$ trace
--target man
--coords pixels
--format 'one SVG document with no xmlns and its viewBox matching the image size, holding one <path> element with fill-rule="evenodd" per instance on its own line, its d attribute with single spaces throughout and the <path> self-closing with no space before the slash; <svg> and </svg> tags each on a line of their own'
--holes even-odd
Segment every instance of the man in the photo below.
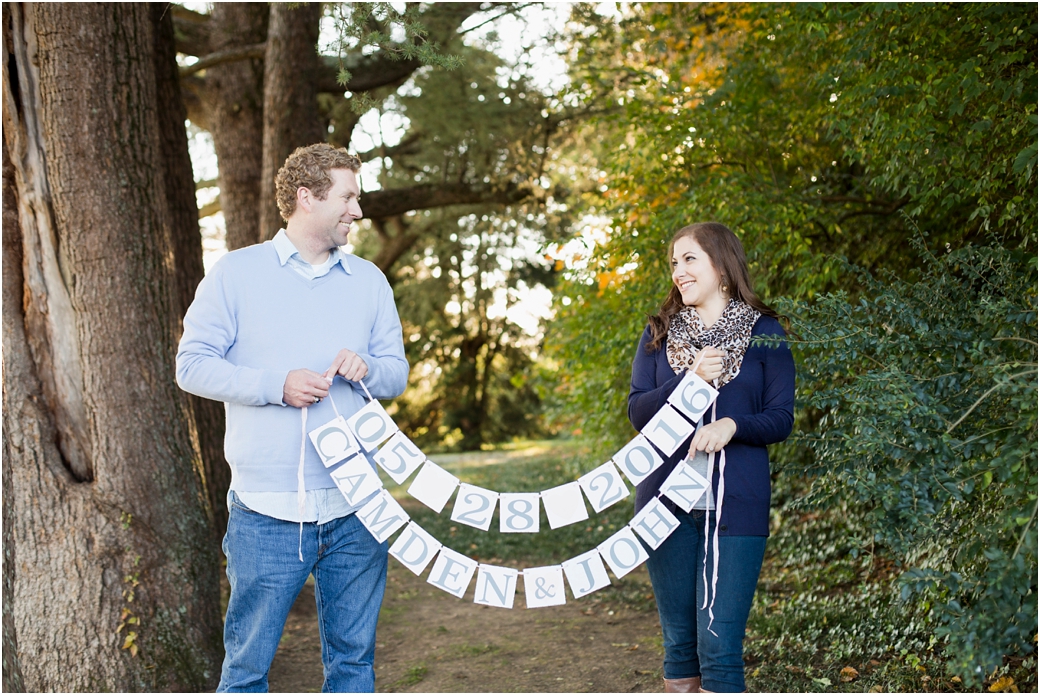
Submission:
<svg viewBox="0 0 1040 695">
<path fill-rule="evenodd" d="M 319 144 L 296 149 L 276 176 L 277 203 L 287 226 L 271 241 L 229 253 L 218 261 L 202 282 L 187 313 L 177 359 L 177 381 L 183 390 L 225 403 L 227 422 L 225 453 L 232 470 L 228 529 L 223 543 L 231 592 L 223 633 L 226 653 L 218 692 L 267 691 L 267 674 L 290 609 L 309 574 L 314 574 L 326 693 L 374 691 L 373 664 L 376 622 L 385 587 L 387 550 L 365 529 L 339 491 L 305 434 L 339 415 L 348 418 L 366 403 L 358 382 L 363 383 L 375 398 L 392 398 L 404 392 L 408 373 L 400 324 L 389 283 L 375 265 L 341 251 L 353 223 L 362 217 L 357 176 L 361 162 L 345 150 Z"/>
</svg>

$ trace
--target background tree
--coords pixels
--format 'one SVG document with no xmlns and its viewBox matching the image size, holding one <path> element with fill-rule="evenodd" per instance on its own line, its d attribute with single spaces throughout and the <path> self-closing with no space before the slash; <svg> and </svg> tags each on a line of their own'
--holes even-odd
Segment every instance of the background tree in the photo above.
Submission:
<svg viewBox="0 0 1040 695">
<path fill-rule="evenodd" d="M 168 51 L 173 26 L 161 7 L 136 4 L 4 4 L 3 75 L 5 156 L 4 197 L 4 508 L 11 517 L 15 565 L 4 562 L 14 586 L 4 601 L 12 612 L 23 682 L 29 690 L 197 690 L 213 686 L 220 660 L 218 560 L 211 533 L 198 452 L 192 442 L 188 402 L 173 383 L 174 346 L 182 297 L 173 266 L 177 237 L 197 232 L 196 220 L 178 213 L 183 200 L 175 191 L 191 191 L 191 169 L 166 169 L 164 147 L 179 140 L 182 163 L 187 161 L 183 126 L 158 115 L 177 106 L 160 100 L 176 93 L 155 68 L 160 52 Z M 181 133 L 167 140 L 163 127 L 178 125 Z M 187 219 L 192 229 L 175 229 Z"/>
</svg>

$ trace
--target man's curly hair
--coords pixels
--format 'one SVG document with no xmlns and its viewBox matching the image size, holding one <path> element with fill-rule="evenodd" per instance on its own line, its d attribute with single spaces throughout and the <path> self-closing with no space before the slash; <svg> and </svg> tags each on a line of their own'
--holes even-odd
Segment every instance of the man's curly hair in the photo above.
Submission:
<svg viewBox="0 0 1040 695">
<path fill-rule="evenodd" d="M 325 142 L 298 148 L 288 157 L 275 178 L 277 204 L 282 218 L 287 222 L 296 209 L 296 194 L 299 187 L 306 187 L 320 200 L 324 200 L 333 183 L 330 173 L 332 169 L 346 169 L 356 173 L 361 169 L 361 162 L 358 157 L 347 152 L 346 148 L 335 148 Z"/>
</svg>

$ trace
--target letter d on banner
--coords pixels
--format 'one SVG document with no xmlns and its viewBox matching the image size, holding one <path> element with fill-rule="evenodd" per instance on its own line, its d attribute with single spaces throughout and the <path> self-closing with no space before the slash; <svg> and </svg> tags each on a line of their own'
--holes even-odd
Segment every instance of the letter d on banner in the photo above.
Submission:
<svg viewBox="0 0 1040 695">
<path fill-rule="evenodd" d="M 389 553 L 417 576 L 421 574 L 443 545 L 412 520 L 391 547 Z"/>
</svg>

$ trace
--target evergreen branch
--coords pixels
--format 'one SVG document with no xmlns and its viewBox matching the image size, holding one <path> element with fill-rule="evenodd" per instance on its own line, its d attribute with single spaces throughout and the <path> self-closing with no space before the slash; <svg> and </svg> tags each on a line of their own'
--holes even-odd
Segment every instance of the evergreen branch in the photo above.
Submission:
<svg viewBox="0 0 1040 695">
<path fill-rule="evenodd" d="M 950 433 L 966 418 L 971 414 L 982 401 L 995 391 L 1009 383 L 1010 379 L 1030 374 L 1036 374 L 1037 370 L 1029 370 L 1012 375 L 1008 377 L 1008 381 L 1001 382 L 995 385 L 988 390 L 955 422 L 947 429 L 946 434 Z"/>
</svg>

